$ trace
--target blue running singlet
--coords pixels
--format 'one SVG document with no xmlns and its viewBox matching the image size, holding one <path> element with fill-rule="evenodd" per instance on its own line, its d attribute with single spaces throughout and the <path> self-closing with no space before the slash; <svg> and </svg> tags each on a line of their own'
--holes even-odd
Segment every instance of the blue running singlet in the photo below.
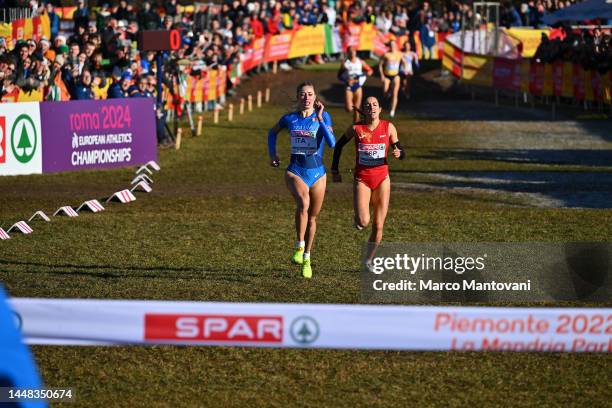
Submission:
<svg viewBox="0 0 612 408">
<path fill-rule="evenodd" d="M 306 117 L 302 117 L 301 112 L 295 112 L 284 115 L 278 122 L 279 127 L 287 129 L 289 132 L 291 147 L 291 159 L 287 170 L 301 178 L 309 188 L 321 177 L 327 173 L 323 163 L 324 140 L 332 149 L 335 145 L 335 139 L 332 128 L 331 116 L 326 112 L 323 112 L 323 124 L 318 120 L 316 112 Z M 270 157 L 276 157 L 276 134 L 270 132 L 268 138 L 268 145 Z"/>
</svg>

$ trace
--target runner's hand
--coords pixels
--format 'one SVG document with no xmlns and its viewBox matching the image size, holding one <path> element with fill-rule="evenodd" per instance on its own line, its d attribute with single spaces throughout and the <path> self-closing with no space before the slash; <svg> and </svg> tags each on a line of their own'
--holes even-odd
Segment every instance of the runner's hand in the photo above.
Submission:
<svg viewBox="0 0 612 408">
<path fill-rule="evenodd" d="M 319 121 L 323 122 L 323 117 L 322 115 L 325 107 L 324 107 L 323 103 L 317 100 L 314 105 Z"/>
<path fill-rule="evenodd" d="M 332 171 L 332 181 L 336 183 L 341 183 L 342 181 L 342 177 L 340 173 L 336 171 L 337 172 Z"/>
<path fill-rule="evenodd" d="M 280 165 L 280 160 L 278 156 L 275 156 L 274 158 L 270 160 L 270 166 L 275 167 L 279 167 Z"/>
<path fill-rule="evenodd" d="M 399 148 L 395 147 L 393 149 L 393 156 L 398 159 L 400 158 L 401 154 L 401 150 Z"/>
</svg>

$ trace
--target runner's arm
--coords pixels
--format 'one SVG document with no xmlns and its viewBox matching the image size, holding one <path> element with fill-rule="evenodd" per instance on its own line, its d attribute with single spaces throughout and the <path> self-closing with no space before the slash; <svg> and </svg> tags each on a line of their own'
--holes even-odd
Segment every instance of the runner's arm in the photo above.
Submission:
<svg viewBox="0 0 612 408">
<path fill-rule="evenodd" d="M 354 137 L 354 130 L 352 125 L 347 130 L 337 142 L 334 150 L 333 159 L 332 163 L 331 168 L 332 173 L 338 173 L 338 169 L 343 147 Z"/>
<path fill-rule="evenodd" d="M 405 158 L 405 154 L 404 150 L 399 141 L 398 135 L 397 134 L 397 130 L 393 124 L 389 123 L 389 136 L 391 145 L 393 149 L 393 155 L 400 160 L 402 160 Z"/>
<path fill-rule="evenodd" d="M 277 135 L 284 126 L 284 121 L 285 117 L 284 117 L 268 131 L 268 149 L 269 155 L 271 162 L 272 167 L 277 167 L 280 163 L 279 159 L 276 152 L 276 147 Z"/>
<path fill-rule="evenodd" d="M 381 79 L 384 79 L 384 75 L 383 66 L 386 60 L 386 53 L 379 61 L 378 67 L 379 73 Z"/>
<path fill-rule="evenodd" d="M 366 74 L 366 75 L 371 76 L 373 74 L 373 70 L 367 63 L 362 60 L 361 59 L 363 69 L 365 70 Z"/>
<path fill-rule="evenodd" d="M 323 133 L 326 142 L 330 148 L 334 148 L 336 144 L 336 140 L 333 131 L 331 117 L 328 112 L 323 111 L 321 115 L 323 120 L 321 125 L 319 128 Z"/>
</svg>

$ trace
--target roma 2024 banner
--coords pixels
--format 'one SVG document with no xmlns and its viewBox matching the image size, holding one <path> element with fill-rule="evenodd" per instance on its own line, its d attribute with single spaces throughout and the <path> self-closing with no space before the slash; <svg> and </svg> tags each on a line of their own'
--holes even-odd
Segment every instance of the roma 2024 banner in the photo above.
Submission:
<svg viewBox="0 0 612 408">
<path fill-rule="evenodd" d="M 134 98 L 132 99 L 113 99 L 101 101 L 79 101 L 0 104 L 0 175 L 36 174 L 76 170 L 121 167 L 143 164 L 151 160 L 156 160 L 156 131 L 154 101 L 149 98 Z"/>
</svg>

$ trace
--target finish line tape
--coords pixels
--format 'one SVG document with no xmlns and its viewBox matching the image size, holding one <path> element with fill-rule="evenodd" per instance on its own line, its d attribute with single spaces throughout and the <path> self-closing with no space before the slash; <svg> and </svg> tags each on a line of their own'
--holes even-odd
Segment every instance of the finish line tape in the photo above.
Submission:
<svg viewBox="0 0 612 408">
<path fill-rule="evenodd" d="M 401 350 L 442 350 L 601 352 L 612 352 L 612 308 L 516 308 L 352 305 L 228 303 L 106 300 L 12 298 L 10 303 L 27 344 L 67 345 L 160 344 L 246 346 L 292 348 L 370 349 Z"/>
</svg>

